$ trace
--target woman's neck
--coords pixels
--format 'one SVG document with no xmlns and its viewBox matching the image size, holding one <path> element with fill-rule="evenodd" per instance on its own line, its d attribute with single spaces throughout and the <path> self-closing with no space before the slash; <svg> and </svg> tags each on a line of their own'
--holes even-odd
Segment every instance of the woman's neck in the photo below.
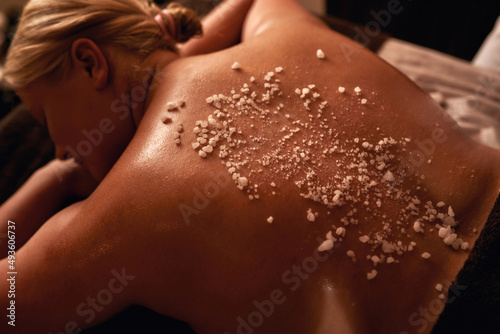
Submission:
<svg viewBox="0 0 500 334">
<path fill-rule="evenodd" d="M 140 77 L 142 77 L 138 82 L 139 87 L 145 87 L 146 95 L 139 107 L 131 109 L 134 121 L 137 127 L 146 112 L 156 92 L 156 90 L 159 86 L 166 78 L 166 76 L 162 74 L 165 68 L 170 64 L 179 58 L 179 55 L 171 51 L 162 50 L 158 50 L 145 59 L 145 60 L 140 66 L 145 74 Z M 130 94 L 133 94 L 132 90 Z"/>
</svg>

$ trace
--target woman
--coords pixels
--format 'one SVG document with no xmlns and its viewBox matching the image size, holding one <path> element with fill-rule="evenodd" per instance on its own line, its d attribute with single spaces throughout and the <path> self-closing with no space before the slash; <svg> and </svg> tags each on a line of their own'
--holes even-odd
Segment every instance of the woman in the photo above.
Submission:
<svg viewBox="0 0 500 334">
<path fill-rule="evenodd" d="M 106 30 L 82 17 L 66 27 L 66 8 L 87 9 L 76 0 L 58 3 L 47 0 L 28 3 L 18 33 L 35 33 L 41 42 L 64 33 L 70 42 L 58 63 L 41 64 L 46 51 L 13 70 L 16 40 L 6 66 L 5 81 L 13 85 L 33 116 L 48 126 L 60 158 L 35 174 L 1 209 L 2 223 L 13 221 L 16 227 L 15 310 L 20 316 L 15 329 L 2 321 L 2 332 L 72 332 L 101 322 L 129 305 L 138 304 L 189 323 L 199 333 L 351 333 L 430 332 L 448 293 L 448 288 L 463 265 L 491 210 L 500 186 L 499 153 L 468 140 L 429 97 L 399 73 L 367 51 L 335 33 L 291 0 L 229 1 L 207 19 L 205 37 L 183 44 L 179 56 L 169 48 L 125 48 L 135 29 L 123 10 L 123 25 L 113 31 L 118 42 L 123 36 L 124 45 L 97 38 Z M 178 29 L 168 15 L 154 10 L 136 33 L 146 43 L 160 35 L 169 42 Z M 90 196 L 52 215 L 69 195 Z M 140 1 L 120 1 L 124 7 L 140 6 Z M 2 307 L 8 308 L 11 299 L 2 293 Z M 9 281 L 2 279 L 2 292 L 10 289 Z M 54 13 L 62 15 L 54 22 L 45 17 Z M 432 305 L 431 315 L 417 312 Z M 62 159 L 70 154 L 77 162 Z M 98 3 L 117 5 L 118 0 Z M 39 70 L 24 75 L 38 64 Z M 41 77 L 35 74 L 50 67 Z M 6 257 L 0 267 L 9 266 Z"/>
</svg>

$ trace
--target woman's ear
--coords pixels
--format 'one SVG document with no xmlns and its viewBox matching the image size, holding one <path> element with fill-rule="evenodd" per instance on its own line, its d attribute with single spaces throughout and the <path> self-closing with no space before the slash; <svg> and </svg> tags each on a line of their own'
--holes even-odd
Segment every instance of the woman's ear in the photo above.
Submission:
<svg viewBox="0 0 500 334">
<path fill-rule="evenodd" d="M 73 42 L 71 50 L 71 56 L 74 69 L 79 72 L 91 81 L 92 85 L 98 90 L 106 87 L 108 82 L 109 70 L 108 64 L 106 58 L 98 46 L 92 41 L 86 38 L 80 38 Z"/>
</svg>

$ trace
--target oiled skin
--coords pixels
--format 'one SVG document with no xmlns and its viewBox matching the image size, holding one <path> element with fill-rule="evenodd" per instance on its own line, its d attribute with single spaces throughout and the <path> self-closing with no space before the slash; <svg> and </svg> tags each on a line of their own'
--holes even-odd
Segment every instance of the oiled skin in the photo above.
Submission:
<svg viewBox="0 0 500 334">
<path fill-rule="evenodd" d="M 163 68 L 161 84 L 148 97 L 148 108 L 130 145 L 97 189 L 88 199 L 65 210 L 47 222 L 18 253 L 18 275 L 17 288 L 30 298 L 19 297 L 18 313 L 27 316 L 19 324 L 19 332 L 29 332 L 28 327 L 44 330 L 62 330 L 69 320 L 75 320 L 81 328 L 89 325 L 74 311 L 78 304 L 108 286 L 113 268 L 135 277 L 121 293 L 115 295 L 112 303 L 96 314 L 96 322 L 103 320 L 130 304 L 137 303 L 188 322 L 200 333 L 236 333 L 239 316 L 246 320 L 256 308 L 252 301 L 269 300 L 276 289 L 283 292 L 278 299 L 282 301 L 254 332 L 259 333 L 397 333 L 404 330 L 412 332 L 424 326 L 412 327 L 407 318 L 420 307 L 426 307 L 437 298 L 435 283 L 453 280 L 469 252 L 457 252 L 444 245 L 434 232 L 413 236 L 418 248 L 413 253 L 405 254 L 399 264 L 377 266 L 378 276 L 372 281 L 365 277 L 374 267 L 364 259 L 370 247 L 360 243 L 358 237 L 380 226 L 380 218 L 361 220 L 359 226 L 348 226 L 346 237 L 328 256 L 315 250 L 333 223 L 337 225 L 346 212 L 340 207 L 327 216 L 325 207 L 301 197 L 296 184 L 265 168 L 252 182 L 262 184 L 259 200 L 252 200 L 231 181 L 226 184 L 229 173 L 215 153 L 203 160 L 190 146 L 197 139 L 192 131 L 197 120 L 205 120 L 214 110 L 204 99 L 218 93 L 228 94 L 254 76 L 261 81 L 264 75 L 279 65 L 285 70 L 279 75 L 284 96 L 279 100 L 290 115 L 307 120 L 306 113 L 294 94 L 295 88 L 314 84 L 338 119 L 329 121 L 341 138 L 379 140 L 378 127 L 387 137 L 412 139 L 402 156 L 408 159 L 408 152 L 418 149 L 414 141 L 432 139 L 432 129 L 441 128 L 447 137 L 428 157 L 432 161 L 416 167 L 419 175 L 426 174 L 420 185 L 428 191 L 417 192 L 422 201 L 443 201 L 452 205 L 460 225 L 458 232 L 472 245 L 479 234 L 472 233 L 473 228 L 481 229 L 500 188 L 499 153 L 468 140 L 443 115 L 443 111 L 423 92 L 402 75 L 367 51 L 358 51 L 348 61 L 340 46 L 352 43 L 312 19 L 272 26 L 242 44 L 217 53 L 177 60 Z M 202 190 L 216 175 L 221 189 L 198 214 L 190 215 L 188 225 L 179 208 L 181 202 L 194 207 L 195 189 Z M 282 276 L 316 254 L 318 269 L 291 282 Z M 363 115 L 352 90 L 357 86 L 376 95 L 368 95 L 369 105 Z M 282 137 L 277 126 L 256 130 L 260 135 L 276 140 Z M 166 112 L 165 104 L 179 99 L 185 100 L 185 106 L 176 112 Z M 389 200 L 382 208 L 388 216 L 397 214 L 401 207 Z M 178 122 L 185 126 L 179 147 L 172 142 Z M 330 174 L 338 172 L 339 167 L 331 162 L 322 166 L 321 173 Z M 314 223 L 306 220 L 306 212 L 310 208 L 321 213 Z M 249 119 L 239 119 L 244 136 L 251 132 Z M 405 188 L 415 190 L 417 176 L 405 179 Z M 350 249 L 358 255 L 354 264 L 344 253 Z M 323 61 L 315 56 L 319 47 L 328 55 Z M 423 332 L 430 332 L 434 321 L 428 319 Z M 243 69 L 235 72 L 230 67 L 237 60 Z M 425 250 L 433 255 L 424 261 L 420 255 Z M 47 315 L 47 303 L 58 310 Z M 348 91 L 342 95 L 336 89 L 343 85 Z M 165 116 L 172 118 L 172 123 L 162 123 Z M 410 235 L 414 234 L 410 221 L 407 226 Z M 275 218 L 271 225 L 265 220 L 270 216 Z M 296 272 L 285 277 L 301 277 Z M 276 181 L 276 189 L 267 186 Z"/>
</svg>

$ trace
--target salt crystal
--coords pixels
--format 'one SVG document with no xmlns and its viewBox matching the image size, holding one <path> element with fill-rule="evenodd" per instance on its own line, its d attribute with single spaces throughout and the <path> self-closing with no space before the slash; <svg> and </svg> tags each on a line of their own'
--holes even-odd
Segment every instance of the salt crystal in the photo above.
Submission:
<svg viewBox="0 0 500 334">
<path fill-rule="evenodd" d="M 342 93 L 345 91 L 345 87 L 339 86 L 338 89 L 339 92 Z"/>
<path fill-rule="evenodd" d="M 363 243 L 365 243 L 370 240 L 369 236 L 365 235 L 360 237 L 359 236 L 359 240 Z"/>
<path fill-rule="evenodd" d="M 323 241 L 321 245 L 318 247 L 318 251 L 322 252 L 323 251 L 327 251 L 332 249 L 334 245 L 334 244 L 333 240 L 328 239 L 324 241 Z"/>
<path fill-rule="evenodd" d="M 354 258 L 355 256 L 355 255 L 354 251 L 350 250 L 349 249 L 346 253 L 349 257 Z"/>
<path fill-rule="evenodd" d="M 443 290 L 443 285 L 439 283 L 437 285 L 436 283 L 435 289 L 440 292 Z"/>
<path fill-rule="evenodd" d="M 312 212 L 310 208 L 307 214 L 307 218 L 310 222 L 314 222 L 316 217 L 315 216 Z"/>
<path fill-rule="evenodd" d="M 453 233 L 450 234 L 443 239 L 443 242 L 447 245 L 451 245 L 457 238 L 457 234 Z"/>
<path fill-rule="evenodd" d="M 365 98 L 361 100 L 361 104 L 366 104 L 367 102 L 367 98 L 366 100 Z"/>
<path fill-rule="evenodd" d="M 267 222 L 271 224 L 273 221 L 273 217 L 271 216 L 267 218 Z"/>
<path fill-rule="evenodd" d="M 207 153 L 211 153 L 213 150 L 213 146 L 211 145 L 206 145 L 208 146 L 204 146 L 202 149 L 203 151 Z"/>
<path fill-rule="evenodd" d="M 421 226 L 421 224 L 419 220 L 416 220 L 413 225 L 413 230 L 414 228 L 415 232 L 419 233 L 423 233 L 424 231 Z"/>
<path fill-rule="evenodd" d="M 436 207 L 441 207 L 445 206 L 445 202 L 441 201 L 436 204 L 438 206 Z"/>
<path fill-rule="evenodd" d="M 393 174 L 390 170 L 388 170 L 383 177 L 383 180 L 390 182 L 392 182 L 396 179 L 395 178 Z"/>
<path fill-rule="evenodd" d="M 207 157 L 206 151 L 205 153 L 203 150 L 199 150 L 199 152 L 198 152 L 200 157 L 205 158 Z"/>
<path fill-rule="evenodd" d="M 377 276 L 377 270 L 373 269 L 370 273 L 367 273 L 367 279 L 370 280 L 371 280 Z"/>
<path fill-rule="evenodd" d="M 393 257 L 388 257 L 386 261 L 386 263 L 388 263 L 389 264 L 394 262 L 395 261 Z"/>
<path fill-rule="evenodd" d="M 283 70 L 283 68 L 281 67 L 276 67 L 275 70 L 276 73 L 281 73 Z"/>
<path fill-rule="evenodd" d="M 234 70 L 236 70 L 241 69 L 241 65 L 237 62 L 234 62 L 232 66 L 230 67 Z"/>
<path fill-rule="evenodd" d="M 425 252 L 421 254 L 421 257 L 425 259 L 429 259 L 431 255 L 429 254 L 431 253 Z"/>
<path fill-rule="evenodd" d="M 336 234 L 340 236 L 345 237 L 345 233 L 346 231 L 344 227 L 340 227 L 336 229 Z"/>
<path fill-rule="evenodd" d="M 361 91 L 361 90 L 359 86 L 356 86 L 354 90 L 357 95 L 360 95 Z"/>
<path fill-rule="evenodd" d="M 450 217 L 454 217 L 455 215 L 455 214 L 451 206 L 449 206 L 448 210 L 448 214 Z"/>
<path fill-rule="evenodd" d="M 237 181 L 240 186 L 242 187 L 246 187 L 248 184 L 248 179 L 245 177 L 239 177 Z"/>
<path fill-rule="evenodd" d="M 316 53 L 316 56 L 320 59 L 324 59 L 325 57 L 325 56 L 324 52 L 320 49 L 318 49 Z"/>
</svg>

